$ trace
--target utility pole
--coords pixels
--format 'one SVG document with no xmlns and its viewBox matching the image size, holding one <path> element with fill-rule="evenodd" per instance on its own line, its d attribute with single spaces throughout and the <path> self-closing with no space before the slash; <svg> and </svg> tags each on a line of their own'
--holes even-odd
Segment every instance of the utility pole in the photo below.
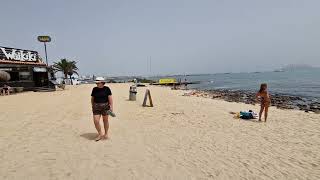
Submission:
<svg viewBox="0 0 320 180">
<path fill-rule="evenodd" d="M 149 64 L 149 71 L 151 77 L 152 75 L 152 60 L 150 55 Z"/>
<path fill-rule="evenodd" d="M 48 63 L 47 52 L 46 42 L 44 42 L 45 52 L 46 63 L 48 67 Z"/>
</svg>

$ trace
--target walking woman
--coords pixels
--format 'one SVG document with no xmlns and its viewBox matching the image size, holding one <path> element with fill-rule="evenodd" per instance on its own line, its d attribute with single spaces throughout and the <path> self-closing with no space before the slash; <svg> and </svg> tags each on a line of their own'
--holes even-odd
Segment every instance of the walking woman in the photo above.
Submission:
<svg viewBox="0 0 320 180">
<path fill-rule="evenodd" d="M 98 135 L 95 140 L 98 141 L 102 139 L 108 139 L 108 132 L 109 126 L 108 115 L 108 111 L 113 111 L 113 104 L 112 95 L 111 91 L 109 87 L 105 86 L 105 81 L 103 77 L 97 77 L 95 82 L 97 86 L 92 89 L 91 98 L 93 117 L 95 127 L 98 133 Z M 101 129 L 100 123 L 100 119 L 102 115 L 102 117 L 104 126 L 104 135 Z"/>
</svg>

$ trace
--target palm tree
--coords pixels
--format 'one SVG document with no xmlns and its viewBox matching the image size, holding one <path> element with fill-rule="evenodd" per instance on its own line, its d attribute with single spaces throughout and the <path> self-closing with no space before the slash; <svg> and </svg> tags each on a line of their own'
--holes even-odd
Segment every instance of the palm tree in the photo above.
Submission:
<svg viewBox="0 0 320 180">
<path fill-rule="evenodd" d="M 53 68 L 55 72 L 62 72 L 64 74 L 64 78 L 67 79 L 69 74 L 70 80 L 73 74 L 77 74 L 78 76 L 78 71 L 77 73 L 78 67 L 76 65 L 77 62 L 73 61 L 70 61 L 64 58 L 63 60 L 62 58 L 59 62 L 55 62 L 52 67 Z M 72 81 L 71 82 L 72 84 Z"/>
</svg>

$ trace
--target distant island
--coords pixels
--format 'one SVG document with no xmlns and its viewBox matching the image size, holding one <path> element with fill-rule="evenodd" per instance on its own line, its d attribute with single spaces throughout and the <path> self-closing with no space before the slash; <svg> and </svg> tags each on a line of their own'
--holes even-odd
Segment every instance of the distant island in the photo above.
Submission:
<svg viewBox="0 0 320 180">
<path fill-rule="evenodd" d="M 292 64 L 288 65 L 282 68 L 274 70 L 274 72 L 279 72 L 292 71 L 303 70 L 307 70 L 318 69 L 318 67 L 310 66 L 312 65 L 302 64 Z"/>
</svg>

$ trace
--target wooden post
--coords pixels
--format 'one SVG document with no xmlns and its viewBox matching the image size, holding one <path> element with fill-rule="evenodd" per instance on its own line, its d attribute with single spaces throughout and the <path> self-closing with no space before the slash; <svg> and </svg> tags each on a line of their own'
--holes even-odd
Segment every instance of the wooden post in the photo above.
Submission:
<svg viewBox="0 0 320 180">
<path fill-rule="evenodd" d="M 150 106 L 148 107 L 153 107 L 153 103 L 150 91 L 151 90 L 147 89 L 145 95 L 143 103 L 142 107 L 143 105 L 143 107 L 147 107 L 147 100 L 149 97 Z"/>
<path fill-rule="evenodd" d="M 148 90 L 149 101 L 150 103 L 150 107 L 153 107 L 153 103 L 151 95 L 150 90 Z"/>
</svg>

